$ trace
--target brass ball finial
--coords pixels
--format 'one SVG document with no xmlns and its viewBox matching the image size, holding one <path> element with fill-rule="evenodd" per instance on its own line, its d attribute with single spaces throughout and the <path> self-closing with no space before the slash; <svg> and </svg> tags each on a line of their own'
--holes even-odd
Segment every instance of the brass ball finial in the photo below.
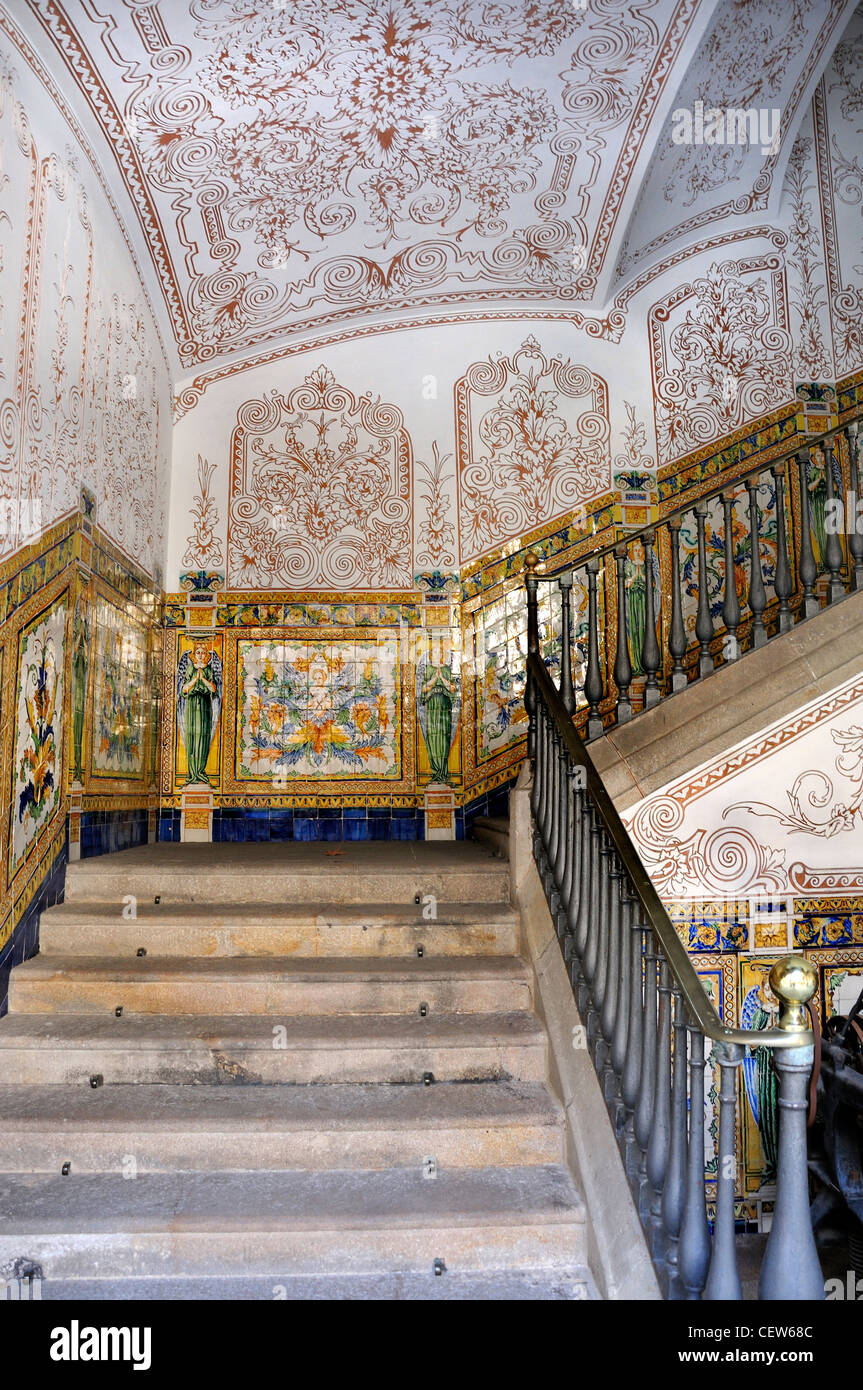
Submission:
<svg viewBox="0 0 863 1390">
<path fill-rule="evenodd" d="M 524 567 L 528 574 L 532 576 L 540 564 L 540 558 L 534 550 L 530 550 L 525 554 Z"/>
<path fill-rule="evenodd" d="M 771 968 L 768 979 L 770 987 L 780 1003 L 780 1028 L 789 1031 L 805 1030 L 810 1026 L 808 1014 L 805 1006 L 815 993 L 818 982 L 818 974 L 815 966 L 803 956 L 791 954 L 783 957 Z"/>
</svg>

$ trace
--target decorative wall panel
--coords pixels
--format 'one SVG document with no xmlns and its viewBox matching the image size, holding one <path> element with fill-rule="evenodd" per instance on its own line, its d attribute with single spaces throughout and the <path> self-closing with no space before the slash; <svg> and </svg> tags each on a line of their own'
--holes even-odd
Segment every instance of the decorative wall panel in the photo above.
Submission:
<svg viewBox="0 0 863 1390">
<path fill-rule="evenodd" d="M 8 849 L 8 880 L 12 879 L 42 832 L 49 826 L 62 803 L 65 748 L 65 720 L 68 678 L 65 670 L 68 600 L 66 592 L 36 613 L 18 631 L 17 662 L 14 691 L 14 727 Z"/>
<path fill-rule="evenodd" d="M 533 335 L 511 356 L 472 365 L 455 386 L 457 448 L 462 560 L 467 561 L 606 491 L 610 484 L 608 399 L 605 382 L 587 369 L 558 358 L 548 359 Z"/>
<path fill-rule="evenodd" d="M 358 398 L 339 384 L 323 365 L 286 395 L 274 390 L 265 400 L 249 400 L 241 407 L 231 443 L 231 495 L 228 528 L 228 578 L 234 584 L 268 585 L 273 588 L 400 587 L 412 582 L 412 450 L 400 410 L 364 396 Z"/>
</svg>

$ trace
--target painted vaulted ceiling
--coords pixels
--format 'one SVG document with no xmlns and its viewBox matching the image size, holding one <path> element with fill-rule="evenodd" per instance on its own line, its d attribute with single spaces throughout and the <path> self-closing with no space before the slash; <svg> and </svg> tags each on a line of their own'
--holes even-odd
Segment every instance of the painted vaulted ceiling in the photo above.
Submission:
<svg viewBox="0 0 863 1390">
<path fill-rule="evenodd" d="M 854 7 L 853 0 L 576 0 L 272 0 L 19 0 L 35 42 L 65 67 L 64 83 L 104 134 L 104 163 L 114 187 L 131 200 L 176 346 L 176 373 L 241 358 L 265 345 L 310 342 L 334 327 L 408 316 L 415 323 L 502 304 L 570 309 L 574 321 L 601 336 L 601 317 L 624 287 L 657 274 L 682 247 L 775 210 L 793 138 L 818 80 Z M 773 147 L 673 144 L 670 134 L 673 109 L 699 102 L 780 110 L 780 138 Z"/>
</svg>

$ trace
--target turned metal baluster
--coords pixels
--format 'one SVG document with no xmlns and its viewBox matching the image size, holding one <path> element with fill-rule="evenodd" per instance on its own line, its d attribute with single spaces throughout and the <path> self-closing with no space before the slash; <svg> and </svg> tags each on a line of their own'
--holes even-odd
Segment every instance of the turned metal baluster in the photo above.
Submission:
<svg viewBox="0 0 863 1390">
<path fill-rule="evenodd" d="M 558 582 L 561 593 L 561 664 L 560 695 L 564 708 L 570 717 L 574 714 L 577 702 L 572 679 L 571 654 L 571 595 L 573 584 L 573 574 L 571 570 L 559 575 Z"/>
<path fill-rule="evenodd" d="M 798 573 L 803 589 L 802 612 L 804 618 L 813 617 L 819 610 L 820 605 L 815 590 L 818 572 L 812 544 L 811 503 L 809 489 L 809 456 L 807 450 L 801 450 L 797 455 L 799 487 L 801 527 Z"/>
<path fill-rule="evenodd" d="M 617 1078 L 622 1080 L 627 1054 L 627 1043 L 630 1011 L 632 918 L 635 900 L 629 890 L 625 875 L 621 884 L 621 905 L 620 912 L 616 1003 L 610 1054 L 611 1065 Z"/>
<path fill-rule="evenodd" d="M 697 1027 L 689 1028 L 689 1104 L 685 1199 L 683 1217 L 678 1245 L 678 1271 L 686 1300 L 700 1300 L 706 1279 L 710 1258 L 710 1236 L 706 1211 L 705 1188 L 705 1130 L 704 1085 L 705 1054 L 704 1035 Z"/>
<path fill-rule="evenodd" d="M 603 831 L 600 840 L 600 891 L 597 938 L 597 954 L 592 983 L 592 993 L 597 1015 L 597 1026 L 606 989 L 609 930 L 613 864 L 616 856 L 607 834 Z"/>
<path fill-rule="evenodd" d="M 826 1294 L 810 1219 L 807 1160 L 807 1116 L 814 1047 L 776 1049 L 774 1059 L 779 1085 L 779 1129 L 776 1198 L 770 1232 L 759 1278 L 758 1297 L 762 1300 L 821 1300 Z M 769 974 L 769 984 L 780 1005 L 779 1028 L 786 1032 L 810 1028 L 806 1007 L 818 984 L 817 968 L 804 957 L 788 955 L 776 963 Z"/>
<path fill-rule="evenodd" d="M 661 656 L 656 634 L 656 621 L 653 564 L 655 533 L 651 528 L 643 537 L 645 576 L 645 628 L 642 646 L 641 663 L 646 676 L 646 682 L 644 696 L 644 709 L 650 709 L 659 703 L 661 693 L 658 684 L 657 675 L 661 662 Z"/>
<path fill-rule="evenodd" d="M 794 621 L 789 604 L 789 599 L 793 591 L 793 584 L 788 555 L 785 502 L 786 467 L 784 463 L 771 466 L 775 487 L 777 539 L 777 555 L 773 588 L 779 603 L 778 631 L 783 634 L 792 628 Z"/>
<path fill-rule="evenodd" d="M 763 579 L 760 546 L 760 513 L 758 503 L 758 481 L 754 480 L 746 483 L 749 500 L 750 544 L 750 579 L 748 595 L 748 605 L 753 615 L 752 640 L 754 648 L 760 648 L 767 642 L 768 636 L 764 623 L 763 616 L 767 601 Z"/>
<path fill-rule="evenodd" d="M 584 1008 L 579 1009 L 585 1024 L 588 1044 L 596 1071 L 600 1071 L 603 1058 L 598 1049 L 601 1043 L 600 1021 L 605 955 L 607 944 L 610 881 L 609 874 L 609 857 L 611 849 L 605 830 L 601 829 L 599 840 L 599 855 L 597 909 L 592 929 L 591 940 L 593 951 L 591 984 Z M 591 943 L 587 949 L 591 953 Z"/>
<path fill-rule="evenodd" d="M 833 469 L 834 460 L 833 443 L 831 439 L 824 441 L 823 449 L 825 466 L 826 498 L 826 532 L 825 559 L 828 572 L 827 599 L 828 604 L 837 601 L 845 596 L 845 588 L 840 574 L 843 561 L 842 545 L 837 531 L 830 518 L 834 510 L 832 504 L 835 499 L 835 485 Z"/>
<path fill-rule="evenodd" d="M 634 1183 L 638 1169 L 639 1155 L 634 1126 L 634 1117 L 640 1091 L 643 1042 L 642 1035 L 644 1018 L 643 983 L 643 956 L 644 930 L 638 901 L 632 898 L 633 908 L 630 920 L 630 973 L 628 997 L 628 1019 L 626 1053 L 621 1085 L 621 1092 L 625 1110 L 623 1130 L 625 1168 L 630 1181 Z"/>
<path fill-rule="evenodd" d="M 550 728 L 550 719 L 543 701 L 539 702 L 538 711 L 537 746 L 537 770 L 539 786 L 539 804 L 536 820 L 542 854 L 545 852 L 547 829 L 548 782 L 548 743 Z"/>
<path fill-rule="evenodd" d="M 616 852 L 613 856 L 613 866 L 610 871 L 609 916 L 609 925 L 603 1000 L 600 1021 L 603 1038 L 608 1045 L 607 1057 L 609 1069 L 611 1065 L 610 1053 L 618 1007 L 620 952 L 620 936 L 622 928 L 622 886 L 624 873 Z"/>
<path fill-rule="evenodd" d="M 677 518 L 668 523 L 671 543 L 671 618 L 668 647 L 673 660 L 671 676 L 671 692 L 675 693 L 686 688 L 688 680 L 683 663 L 687 648 L 687 639 L 683 615 L 679 543 L 680 539 L 681 519 Z"/>
<path fill-rule="evenodd" d="M 540 825 L 543 789 L 543 731 L 545 719 L 544 705 L 537 699 L 534 717 L 534 748 L 533 781 L 531 792 L 531 812 L 538 837 Z"/>
<path fill-rule="evenodd" d="M 600 819 L 594 807 L 591 829 L 591 866 L 592 870 L 591 895 L 588 916 L 583 976 L 592 988 L 597 966 L 599 941 L 599 926 L 602 868 L 601 858 L 605 833 Z"/>
<path fill-rule="evenodd" d="M 673 1076 L 671 1106 L 670 1139 L 662 1201 L 662 1218 L 667 1240 L 667 1284 L 669 1297 L 676 1298 L 681 1294 L 678 1260 L 678 1249 L 684 1206 L 686 1178 L 687 1118 L 687 1033 L 683 993 L 676 982 L 672 982 L 673 1028 Z"/>
<path fill-rule="evenodd" d="M 632 669 L 629 651 L 625 568 L 627 555 L 625 546 L 615 550 L 615 561 L 617 573 L 617 641 L 616 654 L 613 672 L 615 682 L 618 688 L 618 697 L 616 707 L 616 718 L 618 723 L 628 722 L 632 716 L 632 707 L 629 695 L 629 690 L 632 678 Z"/>
<path fill-rule="evenodd" d="M 525 584 L 527 600 L 527 647 L 529 655 L 538 655 L 538 608 L 537 597 L 538 583 L 535 573 L 539 560 L 534 552 L 530 550 L 525 557 Z M 537 752 L 537 697 L 529 667 L 526 676 L 524 700 L 525 707 L 529 717 L 527 750 L 529 762 L 534 766 L 533 784 L 531 790 L 531 810 L 535 819 L 538 806 L 538 780 L 535 768 Z"/>
<path fill-rule="evenodd" d="M 700 645 L 699 660 L 699 672 L 702 677 L 713 671 L 714 663 L 710 650 L 710 644 L 714 634 L 713 620 L 711 615 L 706 556 L 706 521 L 708 510 L 706 503 L 700 503 L 694 510 L 697 526 L 698 576 L 698 600 L 695 633 Z"/>
<path fill-rule="evenodd" d="M 570 960 L 574 951 L 581 900 L 586 890 L 586 879 L 583 853 L 585 809 L 583 788 L 579 783 L 581 769 L 575 766 L 570 769 L 570 788 L 572 800 L 572 843 L 570 868 L 565 884 L 567 911 L 567 932 L 566 959 Z"/>
<path fill-rule="evenodd" d="M 708 1300 L 741 1300 L 742 1293 L 736 1257 L 734 1204 L 737 1171 L 735 1137 L 735 1126 L 737 1095 L 737 1070 L 743 1060 L 744 1050 L 740 1044 L 716 1043 L 714 1049 L 720 1067 L 719 1122 L 719 1137 L 716 1174 L 716 1209 L 711 1258 L 705 1296 Z"/>
<path fill-rule="evenodd" d="M 653 1116 L 646 1160 L 646 1170 L 649 1186 L 649 1228 L 651 1251 L 658 1262 L 664 1259 L 666 1243 L 662 1215 L 662 1201 L 670 1139 L 671 1083 L 671 983 L 670 968 L 663 955 L 659 959 L 658 1020 L 656 1038 L 655 1088 Z"/>
<path fill-rule="evenodd" d="M 582 868 L 578 908 L 574 931 L 574 950 L 579 963 L 579 974 L 584 981 L 584 963 L 591 917 L 595 879 L 595 866 L 593 858 L 594 837 L 593 832 L 596 816 L 593 805 L 585 791 L 582 795 L 582 836 L 581 859 Z"/>
<path fill-rule="evenodd" d="M 561 830 L 560 823 L 560 771 L 561 738 L 556 723 L 552 722 L 552 730 L 550 744 L 550 795 L 549 804 L 550 822 L 549 841 L 547 849 L 550 878 L 549 889 L 556 887 L 556 868 Z"/>
<path fill-rule="evenodd" d="M 556 888 L 552 895 L 551 910 L 558 934 L 559 940 L 566 930 L 566 912 L 567 902 L 565 887 L 568 868 L 571 869 L 571 807 L 569 753 L 561 739 L 558 760 L 559 804 L 559 830 L 554 873 Z"/>
<path fill-rule="evenodd" d="M 657 994 L 657 955 L 652 932 L 649 928 L 644 933 L 644 997 L 641 1068 L 639 1091 L 634 1120 L 635 1135 L 639 1148 L 638 1182 L 637 1201 L 642 1221 L 647 1217 L 648 1180 L 646 1169 L 647 1151 L 652 1128 L 656 1078 Z"/>
<path fill-rule="evenodd" d="M 568 752 L 565 756 L 567 809 L 567 850 L 561 894 L 566 916 L 566 933 L 572 932 L 573 908 L 576 898 L 579 867 L 578 822 L 579 809 L 576 789 L 579 770 L 571 761 Z"/>
<path fill-rule="evenodd" d="M 858 421 L 853 421 L 846 426 L 846 433 L 849 455 L 850 484 L 852 497 L 846 525 L 849 532 L 848 544 L 851 561 L 850 587 L 853 592 L 863 589 L 863 498 L 861 494 L 860 453 L 860 441 L 858 437 Z"/>
<path fill-rule="evenodd" d="M 570 758 L 562 738 L 557 743 L 557 819 L 559 819 L 559 831 L 557 831 L 557 851 L 554 857 L 554 882 L 557 886 L 561 903 L 565 906 L 563 895 L 563 886 L 567 871 L 567 865 L 570 854 Z"/>
<path fill-rule="evenodd" d="M 584 686 L 584 694 L 588 704 L 587 739 L 602 736 L 603 728 L 599 707 L 604 693 L 599 658 L 598 632 L 597 589 L 598 560 L 588 561 L 586 568 L 588 587 L 588 653 Z"/>
<path fill-rule="evenodd" d="M 741 611 L 737 593 L 733 518 L 734 498 L 733 494 L 723 493 L 721 499 L 724 515 L 724 595 L 722 614 L 726 632 L 723 649 L 723 657 L 728 661 L 736 660 L 740 654 L 737 632 L 740 623 Z"/>
</svg>

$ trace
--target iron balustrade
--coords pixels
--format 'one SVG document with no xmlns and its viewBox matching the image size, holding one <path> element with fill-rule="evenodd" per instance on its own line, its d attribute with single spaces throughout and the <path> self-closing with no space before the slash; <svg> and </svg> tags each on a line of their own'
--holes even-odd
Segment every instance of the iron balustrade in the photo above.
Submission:
<svg viewBox="0 0 863 1390">
<path fill-rule="evenodd" d="M 780 1004 L 779 1027 L 757 1031 L 731 1028 L 717 1015 L 574 725 L 576 699 L 569 660 L 571 573 L 557 577 L 562 599 L 563 657 L 558 691 L 539 652 L 537 556 L 527 556 L 528 647 L 525 700 L 529 721 L 528 750 L 533 772 L 531 795 L 535 856 L 607 1108 L 663 1292 L 670 1299 L 741 1299 L 742 1293 L 735 1241 L 737 1078 L 747 1048 L 769 1048 L 778 1078 L 778 1144 L 776 1198 L 772 1223 L 760 1271 L 758 1297 L 764 1299 L 822 1299 L 824 1286 L 810 1221 L 806 1145 L 808 1089 L 814 1046 L 805 1008 L 817 985 L 815 968 L 804 957 L 788 956 L 774 966 L 768 979 Z M 716 1202 L 711 1232 L 706 1187 L 705 1071 L 708 1039 L 720 1072 L 718 1137 L 715 1148 Z M 625 689 L 626 663 L 621 659 L 616 678 Z"/>
<path fill-rule="evenodd" d="M 863 442 L 856 417 L 765 464 L 756 465 L 646 527 L 632 531 L 557 574 L 535 576 L 542 582 L 566 583 L 567 595 L 575 583 L 585 597 L 586 632 L 579 637 L 584 666 L 578 713 L 587 740 L 601 736 L 610 725 L 623 723 L 723 664 L 734 661 L 849 593 L 863 589 Z M 696 605 L 693 642 L 686 632 L 681 534 L 686 524 L 692 534 L 691 592 Z M 768 543 L 775 548 L 768 599 L 763 550 Z M 771 507 L 765 512 L 758 499 L 765 480 L 771 491 Z M 711 598 L 709 551 L 717 557 L 713 571 L 718 590 Z M 563 641 L 561 662 L 571 664 L 570 642 Z M 562 618 L 571 634 L 572 616 L 566 603 Z M 815 507 L 811 489 L 824 473 Z M 629 581 L 639 575 L 637 604 Z M 742 501 L 745 524 L 734 510 Z M 561 670 L 562 688 L 569 691 L 569 681 Z M 718 526 L 707 528 L 713 509 Z M 767 527 L 775 531 L 775 542 L 764 534 Z"/>
</svg>

